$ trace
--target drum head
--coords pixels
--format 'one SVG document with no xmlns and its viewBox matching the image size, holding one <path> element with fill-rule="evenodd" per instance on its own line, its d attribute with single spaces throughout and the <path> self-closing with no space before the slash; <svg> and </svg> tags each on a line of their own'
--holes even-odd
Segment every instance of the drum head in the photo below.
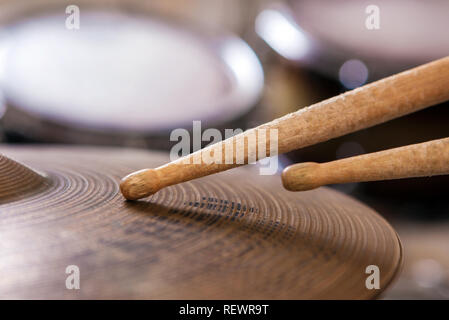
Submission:
<svg viewBox="0 0 449 320">
<path fill-rule="evenodd" d="M 253 51 L 239 38 L 226 35 L 211 35 L 157 16 L 119 10 L 83 7 L 80 13 L 79 29 L 69 29 L 66 24 L 69 15 L 65 13 L 65 7 L 43 7 L 7 23 L 0 34 L 0 85 L 7 103 L 16 113 L 15 118 L 34 119 L 34 126 L 43 121 L 76 129 L 145 134 L 170 130 L 180 127 L 191 127 L 193 120 L 203 120 L 209 125 L 216 125 L 241 116 L 249 111 L 257 102 L 263 85 L 263 74 L 261 66 Z M 43 136 L 48 141 L 48 133 L 41 131 L 31 133 L 34 139 Z"/>
</svg>

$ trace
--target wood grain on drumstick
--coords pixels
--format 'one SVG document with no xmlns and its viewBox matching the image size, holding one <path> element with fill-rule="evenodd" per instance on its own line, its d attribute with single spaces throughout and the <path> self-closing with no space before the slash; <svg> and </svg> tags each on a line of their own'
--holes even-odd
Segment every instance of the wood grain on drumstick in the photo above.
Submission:
<svg viewBox="0 0 449 320">
<path fill-rule="evenodd" d="M 282 174 L 282 181 L 285 188 L 291 191 L 301 191 L 310 190 L 324 185 L 331 184 L 385 180 L 415 177 L 419 177 L 449 174 L 449 138 L 442 139 L 391 149 L 379 152 L 347 158 L 322 164 L 310 162 L 293 165 L 286 168 Z"/>
<path fill-rule="evenodd" d="M 255 153 L 255 150 L 248 150 L 247 142 L 243 145 L 235 142 L 239 139 L 247 140 L 250 135 L 256 134 L 262 129 L 269 130 L 278 129 L 278 154 L 283 153 L 321 142 L 402 116 L 444 101 L 449 100 L 449 56 L 441 59 L 378 81 L 310 106 L 255 128 L 248 130 L 241 134 L 210 146 L 158 168 L 141 170 L 125 177 L 122 181 L 120 186 L 123 194 L 127 199 L 134 200 L 148 196 L 167 186 L 190 180 L 229 169 L 247 163 L 249 154 Z M 202 157 L 215 152 L 222 152 L 223 163 L 205 163 Z M 226 145 L 234 145 L 233 163 L 225 163 Z M 235 154 L 243 150 L 245 163 L 236 163 Z M 267 133 L 267 145 L 271 145 L 270 136 Z M 200 159 L 199 164 L 194 164 L 194 159 Z M 269 151 L 267 146 L 267 156 L 272 156 Z"/>
</svg>

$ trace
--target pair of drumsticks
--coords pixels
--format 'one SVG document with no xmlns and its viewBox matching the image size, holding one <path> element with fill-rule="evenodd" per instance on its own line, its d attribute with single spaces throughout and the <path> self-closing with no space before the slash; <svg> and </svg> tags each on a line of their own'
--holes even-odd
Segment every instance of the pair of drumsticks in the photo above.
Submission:
<svg viewBox="0 0 449 320">
<path fill-rule="evenodd" d="M 262 129 L 267 130 L 278 129 L 278 153 L 280 154 L 321 142 L 381 123 L 425 108 L 449 100 L 449 56 L 444 58 L 372 83 L 305 108 L 205 148 L 155 169 L 144 169 L 126 176 L 119 186 L 126 199 L 136 200 L 153 194 L 162 188 L 243 165 L 236 163 L 235 152 L 233 162 L 212 163 L 196 162 L 192 159 L 203 159 L 203 155 L 225 150 L 227 144 L 231 143 L 236 148 L 243 148 L 245 163 L 248 162 L 248 147 L 236 144 L 239 139 L 247 139 Z M 449 174 L 449 138 L 445 138 L 364 155 L 347 158 L 322 164 L 314 163 L 305 163 L 293 165 L 285 169 L 282 175 L 283 186 L 287 189 L 293 191 L 307 190 L 328 184 L 382 180 Z"/>
</svg>

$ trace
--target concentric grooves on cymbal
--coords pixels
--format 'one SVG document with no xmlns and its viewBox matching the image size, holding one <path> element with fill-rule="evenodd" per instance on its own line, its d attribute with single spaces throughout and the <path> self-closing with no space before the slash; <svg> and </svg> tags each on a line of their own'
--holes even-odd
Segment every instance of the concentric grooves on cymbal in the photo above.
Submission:
<svg viewBox="0 0 449 320">
<path fill-rule="evenodd" d="M 5 155 L 0 154 L 0 204 L 3 203 L 20 199 L 30 194 L 35 193 L 42 189 L 48 182 L 44 176 L 30 168 L 5 156 Z"/>
<path fill-rule="evenodd" d="M 156 167 L 168 160 L 168 155 L 141 151 L 91 148 L 44 148 L 38 153 L 33 149 L 10 149 L 7 153 L 47 174 L 51 184 L 43 191 L 10 203 L 0 204 L 0 229 L 3 247 L 0 251 L 0 266 L 3 276 L 0 286 L 0 298 L 116 298 L 245 299 L 368 298 L 376 296 L 391 282 L 400 265 L 402 253 L 396 233 L 378 214 L 353 199 L 326 188 L 300 193 L 283 191 L 279 176 L 259 176 L 257 170 L 241 168 L 166 188 L 144 201 L 130 202 L 124 200 L 117 186 L 121 177 L 142 167 Z M 82 275 L 81 290 L 66 290 L 64 285 L 66 265 L 78 265 Z M 381 290 L 367 290 L 365 268 L 372 264 L 379 266 L 381 273 Z"/>
</svg>

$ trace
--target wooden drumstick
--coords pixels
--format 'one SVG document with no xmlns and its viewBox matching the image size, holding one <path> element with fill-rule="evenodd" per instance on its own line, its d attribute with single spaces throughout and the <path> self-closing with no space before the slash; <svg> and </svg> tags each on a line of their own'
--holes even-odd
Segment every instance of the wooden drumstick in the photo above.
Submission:
<svg viewBox="0 0 449 320">
<path fill-rule="evenodd" d="M 321 164 L 311 162 L 292 165 L 286 168 L 282 174 L 282 181 L 285 188 L 291 191 L 304 191 L 313 189 L 324 185 L 331 184 L 399 179 L 405 178 L 431 176 L 449 174 L 449 138 L 437 140 L 391 149 L 379 152 L 352 157 Z"/>
<path fill-rule="evenodd" d="M 177 160 L 155 169 L 144 169 L 126 176 L 121 182 L 120 187 L 123 194 L 128 200 L 134 200 L 151 195 L 164 187 L 212 174 L 248 163 L 248 152 L 253 156 L 255 152 L 253 148 L 249 149 L 247 144 L 235 143 L 241 139 L 247 140 L 252 135 L 259 133 L 262 128 L 268 131 L 272 129 L 277 129 L 278 154 L 311 145 L 396 118 L 444 101 L 449 100 L 449 56 L 444 58 L 372 83 L 321 102 L 244 132 L 236 136 L 207 147 Z M 219 163 L 206 163 L 203 159 L 216 152 L 221 152 L 223 161 Z M 231 144 L 234 148 L 231 163 L 225 163 L 226 149 Z M 244 153 L 244 163 L 236 163 L 236 155 L 239 151 Z M 270 137 L 267 133 L 266 146 L 271 145 Z M 267 156 L 273 156 L 268 147 Z"/>
</svg>

